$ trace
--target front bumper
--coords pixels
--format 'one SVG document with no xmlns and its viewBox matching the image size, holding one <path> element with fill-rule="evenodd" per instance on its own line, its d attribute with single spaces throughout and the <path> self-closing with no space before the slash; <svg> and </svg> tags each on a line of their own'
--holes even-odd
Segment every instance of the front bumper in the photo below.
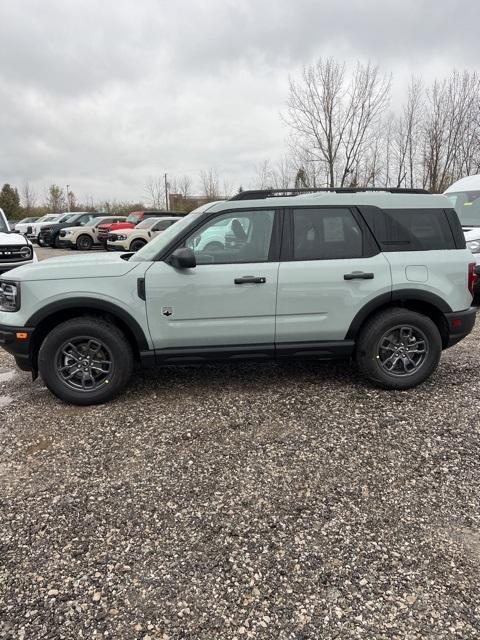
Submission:
<svg viewBox="0 0 480 640">
<path fill-rule="evenodd" d="M 5 263 L 0 263 L 0 274 L 2 274 L 6 272 L 21 266 L 32 264 L 35 261 L 31 258 L 28 260 L 19 262 Z"/>
<path fill-rule="evenodd" d="M 127 249 L 125 245 L 125 241 L 107 241 L 107 242 L 106 246 L 108 250 L 115 251 L 123 251 L 123 252 L 127 251 Z"/>
<path fill-rule="evenodd" d="M 34 368 L 31 358 L 31 347 L 34 328 L 15 327 L 0 325 L 0 347 L 9 353 L 14 356 L 16 362 L 20 369 L 31 372 Z"/>
<path fill-rule="evenodd" d="M 456 344 L 470 334 L 475 324 L 477 308 L 471 307 L 468 309 L 463 311 L 447 313 L 444 314 L 448 327 L 448 336 L 447 347 L 450 347 Z"/>
<path fill-rule="evenodd" d="M 76 246 L 75 242 L 73 242 L 73 241 L 60 236 L 57 241 L 57 246 L 60 248 L 72 248 Z"/>
</svg>

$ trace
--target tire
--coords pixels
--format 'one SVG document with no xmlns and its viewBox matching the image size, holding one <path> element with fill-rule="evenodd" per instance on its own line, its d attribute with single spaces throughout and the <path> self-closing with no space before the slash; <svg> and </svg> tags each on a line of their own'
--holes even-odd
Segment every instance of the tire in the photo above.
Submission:
<svg viewBox="0 0 480 640">
<path fill-rule="evenodd" d="M 207 244 L 203 250 L 205 252 L 214 252 L 224 250 L 225 247 L 219 242 L 214 241 Z"/>
<path fill-rule="evenodd" d="M 86 251 L 91 249 L 93 245 L 93 241 L 91 237 L 85 234 L 83 234 L 78 237 L 76 241 L 76 245 L 79 250 Z"/>
<path fill-rule="evenodd" d="M 38 365 L 39 371 L 46 385 L 51 392 L 64 402 L 77 405 L 89 405 L 107 402 L 123 390 L 131 377 L 134 361 L 132 347 L 123 332 L 113 323 L 98 317 L 85 316 L 67 320 L 51 330 L 41 345 L 38 357 Z M 90 354 L 92 366 L 88 365 L 87 358 Z"/>
<path fill-rule="evenodd" d="M 133 252 L 134 252 L 138 251 L 146 245 L 146 242 L 142 240 L 138 239 L 131 242 L 129 250 Z"/>
<path fill-rule="evenodd" d="M 45 246 L 43 242 L 40 238 L 40 233 L 37 237 L 36 241 L 38 246 L 40 247 L 44 247 Z"/>
<path fill-rule="evenodd" d="M 369 320 L 361 330 L 356 347 L 356 358 L 359 369 L 366 378 L 381 388 L 401 390 L 412 388 L 424 382 L 435 370 L 439 362 L 442 350 L 442 341 L 438 328 L 429 317 L 407 309 L 395 308 L 380 312 Z"/>
<path fill-rule="evenodd" d="M 60 240 L 60 238 L 58 234 L 57 235 L 54 239 L 51 246 L 54 248 L 60 248 L 59 244 Z"/>
</svg>

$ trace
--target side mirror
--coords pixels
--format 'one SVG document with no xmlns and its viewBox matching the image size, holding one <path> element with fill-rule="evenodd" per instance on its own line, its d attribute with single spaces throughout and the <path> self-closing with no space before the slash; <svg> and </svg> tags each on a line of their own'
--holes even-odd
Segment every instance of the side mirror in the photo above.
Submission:
<svg viewBox="0 0 480 640">
<path fill-rule="evenodd" d="M 173 252 L 170 257 L 169 262 L 174 268 L 183 269 L 193 268 L 196 267 L 196 258 L 194 252 L 190 248 L 184 247 L 180 247 Z"/>
</svg>

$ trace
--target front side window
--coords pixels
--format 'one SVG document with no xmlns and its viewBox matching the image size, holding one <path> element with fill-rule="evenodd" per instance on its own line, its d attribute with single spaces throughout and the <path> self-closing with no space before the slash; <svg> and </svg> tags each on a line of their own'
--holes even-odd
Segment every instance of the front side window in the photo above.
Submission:
<svg viewBox="0 0 480 640">
<path fill-rule="evenodd" d="M 293 211 L 293 260 L 314 260 L 341 259 L 362 257 L 364 252 L 363 248 L 364 244 L 363 233 L 349 209 L 323 209 L 297 209 Z"/>
<path fill-rule="evenodd" d="M 260 211 L 246 211 L 230 212 L 214 218 L 206 223 L 192 234 L 186 241 L 185 246 L 193 249 L 198 264 L 213 264 L 263 262 L 268 261 L 274 220 L 274 210 L 262 210 Z"/>
<path fill-rule="evenodd" d="M 83 217 L 82 215 L 78 221 L 79 226 L 85 226 L 89 224 L 93 218 L 93 216 L 91 215 L 84 215 Z"/>
<path fill-rule="evenodd" d="M 165 220 L 158 222 L 152 227 L 152 231 L 163 231 L 169 227 L 170 225 L 171 227 L 172 221 L 170 220 Z"/>
</svg>

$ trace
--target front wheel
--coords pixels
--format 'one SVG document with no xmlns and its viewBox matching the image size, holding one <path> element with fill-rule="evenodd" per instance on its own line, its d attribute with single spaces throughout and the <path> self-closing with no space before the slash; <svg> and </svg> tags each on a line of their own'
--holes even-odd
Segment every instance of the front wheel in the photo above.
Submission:
<svg viewBox="0 0 480 640">
<path fill-rule="evenodd" d="M 439 362 L 442 349 L 442 341 L 438 328 L 430 318 L 419 313 L 407 309 L 395 308 L 381 312 L 369 320 L 363 328 L 357 341 L 356 356 L 358 367 L 366 377 L 382 388 L 403 390 L 414 387 L 425 381 L 435 370 Z"/>
<path fill-rule="evenodd" d="M 85 234 L 79 236 L 76 242 L 77 248 L 80 250 L 85 251 L 90 250 L 93 245 L 93 241 L 91 237 Z"/>
<path fill-rule="evenodd" d="M 145 246 L 146 243 L 142 240 L 138 240 L 138 239 L 132 242 L 130 246 L 130 251 L 135 252 L 139 251 L 141 249 Z"/>
<path fill-rule="evenodd" d="M 106 402 L 121 392 L 129 381 L 133 368 L 133 354 L 131 346 L 123 332 L 114 324 L 102 318 L 86 316 L 68 320 L 53 328 L 42 343 L 38 358 L 39 371 L 47 387 L 59 398 L 65 402 L 78 405 L 88 405 Z"/>
</svg>

